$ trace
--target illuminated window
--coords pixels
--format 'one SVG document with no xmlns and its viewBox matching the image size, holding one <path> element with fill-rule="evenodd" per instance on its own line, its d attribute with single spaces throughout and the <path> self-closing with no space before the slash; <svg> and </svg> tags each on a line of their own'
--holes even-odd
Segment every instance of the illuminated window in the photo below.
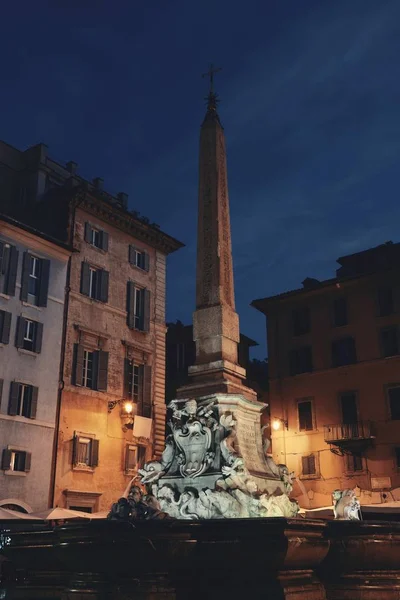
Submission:
<svg viewBox="0 0 400 600">
<path fill-rule="evenodd" d="M 94 351 L 84 350 L 83 355 L 83 362 L 82 385 L 84 386 L 93 389 L 94 378 L 93 377 L 93 359 Z"/>
<path fill-rule="evenodd" d="M 313 421 L 312 404 L 312 400 L 302 400 L 297 402 L 298 409 L 299 431 L 308 431 L 313 429 Z"/>
</svg>

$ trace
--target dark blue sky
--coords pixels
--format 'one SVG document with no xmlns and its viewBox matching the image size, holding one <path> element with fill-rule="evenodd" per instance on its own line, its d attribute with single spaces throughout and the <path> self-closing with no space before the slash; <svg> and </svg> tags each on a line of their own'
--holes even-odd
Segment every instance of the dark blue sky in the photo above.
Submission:
<svg viewBox="0 0 400 600">
<path fill-rule="evenodd" d="M 390 240 L 398 241 L 400 136 L 400 0 L 259 0 L 156 0 L 152 2 L 89 0 L 17 1 L 3 5 L 0 29 L 1 82 L 0 105 L 0 138 L 22 149 L 39 142 L 47 143 L 51 157 L 61 161 L 76 160 L 84 177 L 103 176 L 108 192 L 129 192 L 130 205 L 188 245 L 169 259 L 168 282 L 168 319 L 189 322 L 194 305 L 198 140 L 199 128 L 204 112 L 205 81 L 199 76 L 211 61 L 224 67 L 215 84 L 221 98 L 220 115 L 226 130 L 237 307 L 243 332 L 261 343 L 254 356 L 265 357 L 265 324 L 263 316 L 248 306 L 252 299 L 296 288 L 306 276 L 325 278 L 333 275 L 336 257 Z"/>
</svg>

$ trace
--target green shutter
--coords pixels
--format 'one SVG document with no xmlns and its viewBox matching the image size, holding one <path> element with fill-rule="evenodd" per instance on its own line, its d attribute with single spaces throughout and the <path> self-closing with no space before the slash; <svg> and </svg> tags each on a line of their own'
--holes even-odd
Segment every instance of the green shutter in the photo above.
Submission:
<svg viewBox="0 0 400 600">
<path fill-rule="evenodd" d="M 19 316 L 17 320 L 16 337 L 16 339 L 15 344 L 17 348 L 23 348 L 24 342 L 24 338 L 26 323 L 26 319 L 23 317 Z"/>
<path fill-rule="evenodd" d="M 128 281 L 127 284 L 127 324 L 130 329 L 135 329 L 134 301 L 135 286 L 132 281 Z"/>
<path fill-rule="evenodd" d="M 84 349 L 82 345 L 78 344 L 74 344 L 73 366 L 72 371 L 72 383 L 77 386 L 81 386 L 83 378 L 83 369 Z"/>
<path fill-rule="evenodd" d="M 84 261 L 82 262 L 81 271 L 81 277 L 80 292 L 85 295 L 89 297 L 90 285 L 90 268 L 89 263 L 88 263 Z"/>
<path fill-rule="evenodd" d="M 20 297 L 21 301 L 27 302 L 28 298 L 29 275 L 30 271 L 30 260 L 31 256 L 29 252 L 25 251 L 23 255 L 23 264 L 22 269 L 21 286 Z"/>
<path fill-rule="evenodd" d="M 99 456 L 99 440 L 95 439 L 92 439 L 90 445 L 90 455 L 89 466 L 93 467 L 97 467 L 98 466 Z"/>
<path fill-rule="evenodd" d="M 107 232 L 105 231 L 101 231 L 100 234 L 100 241 L 101 249 L 105 250 L 103 251 L 108 251 L 108 241 L 109 237 Z"/>
<path fill-rule="evenodd" d="M 31 397 L 30 414 L 30 418 L 35 420 L 37 411 L 38 393 L 38 388 L 34 386 L 31 386 Z"/>
<path fill-rule="evenodd" d="M 129 263 L 133 265 L 135 265 L 135 248 L 133 245 L 129 245 Z"/>
<path fill-rule="evenodd" d="M 123 391 L 123 398 L 127 398 L 131 397 L 131 394 L 132 390 L 130 390 L 129 381 L 130 375 L 130 371 L 132 363 L 128 358 L 124 358 L 124 370 Z"/>
<path fill-rule="evenodd" d="M 142 330 L 148 332 L 150 329 L 150 294 L 149 290 L 145 289 L 142 291 L 143 297 L 143 320 L 142 318 L 143 325 Z"/>
<path fill-rule="evenodd" d="M 11 320 L 12 314 L 6 311 L 0 311 L 0 342 L 4 344 L 8 344 L 10 337 Z"/>
<path fill-rule="evenodd" d="M 34 347 L 33 345 L 34 352 L 39 353 L 41 352 L 42 345 L 43 329 L 43 324 L 39 322 L 36 322 L 35 326 Z"/>
<path fill-rule="evenodd" d="M 9 470 L 11 465 L 12 451 L 7 449 L 3 449 L 2 456 L 2 461 L 1 466 L 2 470 Z"/>
<path fill-rule="evenodd" d="M 151 380 L 152 368 L 147 365 L 143 365 L 143 388 L 142 395 L 143 401 L 142 416 L 149 418 L 151 418 L 152 414 L 152 401 L 151 384 Z"/>
<path fill-rule="evenodd" d="M 99 281 L 98 290 L 99 294 L 98 295 L 98 299 L 106 304 L 108 301 L 109 277 L 109 273 L 107 271 L 103 270 L 99 270 L 98 273 Z"/>
<path fill-rule="evenodd" d="M 12 416 L 16 416 L 18 411 L 18 404 L 20 384 L 18 382 L 12 381 L 10 384 L 9 402 L 8 409 L 8 414 Z"/>
<path fill-rule="evenodd" d="M 97 384 L 94 388 L 100 391 L 107 391 L 108 367 L 108 359 L 109 353 L 104 351 L 99 351 L 93 354 L 97 354 L 97 363 L 98 367 L 97 376 Z"/>
<path fill-rule="evenodd" d="M 50 267 L 50 260 L 41 259 L 41 270 L 39 291 L 38 298 L 38 306 L 45 307 L 47 306 L 48 292 L 49 285 Z"/>
<path fill-rule="evenodd" d="M 87 243 L 91 243 L 91 233 L 92 229 L 89 223 L 87 222 L 86 221 L 85 226 L 84 238 Z"/>
<path fill-rule="evenodd" d="M 10 246 L 9 251 L 8 263 L 8 267 L 6 273 L 5 284 L 4 289 L 4 293 L 10 296 L 15 296 L 18 261 L 18 256 L 19 254 L 15 246 Z"/>
<path fill-rule="evenodd" d="M 25 454 L 25 461 L 24 470 L 25 472 L 29 472 L 31 468 L 31 453 L 27 452 Z"/>
<path fill-rule="evenodd" d="M 147 272 L 150 270 L 150 258 L 148 253 L 146 251 L 144 254 L 144 267 Z"/>
</svg>

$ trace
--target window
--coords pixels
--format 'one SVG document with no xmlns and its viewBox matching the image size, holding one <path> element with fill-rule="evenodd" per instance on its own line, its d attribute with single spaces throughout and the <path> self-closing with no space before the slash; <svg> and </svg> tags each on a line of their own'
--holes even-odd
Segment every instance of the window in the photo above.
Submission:
<svg viewBox="0 0 400 600">
<path fill-rule="evenodd" d="M 98 466 L 99 447 L 99 440 L 94 439 L 93 436 L 75 433 L 73 440 L 73 451 L 72 462 L 74 467 L 83 468 L 91 467 L 92 468 Z"/>
<path fill-rule="evenodd" d="M 28 384 L 12 381 L 10 384 L 10 390 L 8 410 L 8 414 L 12 416 L 20 416 L 33 419 L 36 418 L 38 395 L 38 388 Z"/>
<path fill-rule="evenodd" d="M 305 476 L 313 476 L 317 475 L 316 464 L 316 459 L 315 455 L 311 455 L 307 456 L 303 456 L 302 459 L 302 475 Z"/>
<path fill-rule="evenodd" d="M 346 455 L 346 461 L 347 471 L 354 472 L 364 471 L 363 470 L 363 464 L 362 457 L 358 455 Z"/>
<path fill-rule="evenodd" d="M 0 311 L 0 343 L 7 344 L 9 343 L 11 323 L 11 313 L 1 310 Z"/>
<path fill-rule="evenodd" d="M 144 331 L 149 331 L 150 323 L 150 292 L 145 288 L 137 287 L 134 282 L 129 281 L 127 285 L 127 323 L 129 328 Z"/>
<path fill-rule="evenodd" d="M 146 446 L 135 446 L 129 443 L 126 448 L 125 461 L 125 472 L 129 474 L 136 470 L 144 465 L 145 460 Z"/>
<path fill-rule="evenodd" d="M 149 257 L 148 253 L 131 245 L 129 247 L 129 261 L 132 265 L 141 269 L 145 271 L 149 271 Z"/>
<path fill-rule="evenodd" d="M 35 256 L 25 251 L 23 259 L 23 264 L 21 288 L 21 300 L 37 306 L 47 306 L 48 291 L 50 267 L 50 261 Z"/>
<path fill-rule="evenodd" d="M 108 352 L 100 350 L 94 350 L 86 348 L 80 344 L 74 344 L 73 374 L 72 381 L 74 385 L 80 386 L 99 391 L 107 391 L 108 369 Z"/>
<path fill-rule="evenodd" d="M 298 409 L 299 431 L 308 431 L 313 429 L 312 400 L 302 400 L 298 402 Z"/>
<path fill-rule="evenodd" d="M 310 312 L 308 307 L 302 307 L 304 308 L 294 309 L 292 313 L 293 335 L 298 336 L 306 334 L 310 332 Z"/>
<path fill-rule="evenodd" d="M 18 252 L 16 247 L 5 242 L 0 241 L 0 292 L 13 297 L 15 295 L 18 259 Z"/>
<path fill-rule="evenodd" d="M 393 294 L 393 290 L 390 288 L 380 288 L 378 291 L 378 313 L 380 317 L 391 315 L 394 311 Z"/>
<path fill-rule="evenodd" d="M 297 348 L 292 350 L 290 354 L 290 371 L 291 375 L 294 375 L 312 371 L 313 367 L 312 362 L 312 350 L 310 346 Z"/>
<path fill-rule="evenodd" d="M 355 340 L 351 336 L 346 338 L 339 339 L 332 342 L 332 366 L 335 367 L 352 364 L 357 361 L 356 356 Z"/>
<path fill-rule="evenodd" d="M 333 309 L 333 323 L 335 327 L 339 327 L 344 326 L 348 324 L 347 309 L 347 299 L 342 297 L 343 298 L 338 298 L 334 300 Z"/>
<path fill-rule="evenodd" d="M 81 279 L 81 287 L 80 289 L 81 293 L 91 298 L 105 303 L 108 302 L 109 274 L 107 271 L 92 266 L 86 262 L 82 262 Z"/>
<path fill-rule="evenodd" d="M 31 465 L 31 455 L 29 452 L 13 449 L 4 449 L 2 455 L 2 470 L 6 471 L 25 472 L 30 471 Z"/>
<path fill-rule="evenodd" d="M 396 420 L 400 420 L 400 386 L 395 386 L 397 387 L 392 387 L 387 389 L 391 419 Z"/>
<path fill-rule="evenodd" d="M 85 224 L 85 233 L 84 238 L 86 242 L 95 247 L 103 250 L 108 252 L 108 233 L 95 227 L 92 227 L 87 221 Z"/>
<path fill-rule="evenodd" d="M 16 339 L 15 344 L 17 348 L 24 349 L 32 352 L 41 353 L 43 330 L 43 324 L 23 317 L 18 317 L 16 333 Z"/>
<path fill-rule="evenodd" d="M 383 357 L 388 357 L 395 356 L 399 354 L 399 343 L 398 328 L 394 326 L 381 330 L 381 341 L 382 351 Z"/>
<path fill-rule="evenodd" d="M 395 450 L 395 460 L 396 468 L 400 469 L 400 447 L 396 447 Z"/>
<path fill-rule="evenodd" d="M 358 423 L 358 415 L 357 406 L 356 393 L 351 391 L 341 393 L 339 397 L 340 401 L 342 417 L 342 423 L 346 425 L 352 425 Z"/>
<path fill-rule="evenodd" d="M 152 414 L 151 374 L 152 370 L 150 366 L 141 364 L 137 364 L 132 360 L 126 357 L 125 361 L 124 388 L 124 397 L 132 399 L 133 403 L 137 403 L 137 415 L 150 418 Z"/>
</svg>

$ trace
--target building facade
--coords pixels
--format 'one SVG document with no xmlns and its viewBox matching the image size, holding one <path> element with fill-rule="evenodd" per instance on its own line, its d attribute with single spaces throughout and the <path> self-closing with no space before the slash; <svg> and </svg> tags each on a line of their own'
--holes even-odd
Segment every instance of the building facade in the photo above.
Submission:
<svg viewBox="0 0 400 600">
<path fill-rule="evenodd" d="M 400 337 L 400 286 L 399 282 L 400 244 L 389 244 L 338 259 L 340 265 L 334 278 L 324 281 L 305 279 L 303 288 L 272 297 L 253 301 L 252 305 L 266 315 L 270 384 L 270 401 L 273 455 L 277 462 L 285 462 L 299 477 L 293 491 L 304 508 L 330 505 L 332 490 L 356 487 L 362 503 L 367 504 L 400 499 Z"/>
<path fill-rule="evenodd" d="M 19 158 L 10 153 L 10 161 L 19 166 L 20 190 L 15 182 L 9 188 L 15 206 L 29 216 L 32 223 L 44 223 L 47 231 L 56 237 L 69 243 L 73 248 L 67 286 L 65 344 L 63 353 L 57 443 L 54 459 L 52 504 L 89 511 L 107 510 L 124 489 L 141 463 L 159 455 L 163 451 L 165 435 L 165 308 L 166 256 L 183 245 L 160 230 L 159 226 L 127 208 L 127 195 L 123 193 L 113 196 L 105 192 L 100 177 L 88 183 L 78 175 L 76 163 L 59 164 L 50 158 L 44 145 L 40 145 L 20 154 Z"/>
<path fill-rule="evenodd" d="M 54 436 L 56 423 L 63 324 L 64 300 L 68 262 L 71 254 L 67 246 L 11 218 L 0 216 L 0 441 L 1 459 L 0 482 L 0 506 L 12 508 L 24 512 L 37 511 L 47 509 L 51 479 Z"/>
</svg>

